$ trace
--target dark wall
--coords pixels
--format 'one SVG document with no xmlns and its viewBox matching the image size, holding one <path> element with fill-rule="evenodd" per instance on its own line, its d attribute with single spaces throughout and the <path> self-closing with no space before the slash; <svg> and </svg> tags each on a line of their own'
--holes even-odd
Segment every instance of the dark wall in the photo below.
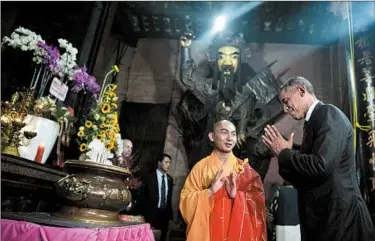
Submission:
<svg viewBox="0 0 375 241">
<path fill-rule="evenodd" d="M 144 174 L 156 167 L 157 158 L 163 153 L 166 135 L 166 131 L 168 123 L 169 108 L 169 104 L 156 104 L 144 103 L 124 102 L 121 108 L 121 112 L 119 120 L 122 138 L 130 139 L 133 143 L 134 147 L 133 153 L 135 159 L 135 163 L 142 166 L 141 169 L 142 174 Z"/>
</svg>

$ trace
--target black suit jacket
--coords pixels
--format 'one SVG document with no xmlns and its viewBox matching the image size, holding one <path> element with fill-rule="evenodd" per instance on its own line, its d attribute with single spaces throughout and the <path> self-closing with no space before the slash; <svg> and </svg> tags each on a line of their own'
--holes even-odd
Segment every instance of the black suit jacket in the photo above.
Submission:
<svg viewBox="0 0 375 241">
<path fill-rule="evenodd" d="M 143 186 L 141 192 L 140 200 L 142 212 L 147 222 L 152 222 L 155 220 L 158 207 L 159 197 L 158 183 L 156 171 L 155 169 L 154 171 L 150 173 L 143 178 Z M 172 213 L 172 206 L 171 199 L 172 201 L 173 182 L 173 178 L 167 174 L 168 190 L 167 197 L 167 201 L 165 213 L 165 217 L 167 220 L 171 220 L 173 216 Z"/>
<path fill-rule="evenodd" d="M 300 216 L 302 240 L 317 241 L 366 241 L 375 240 L 375 231 L 367 208 L 362 198 L 356 175 L 356 167 L 352 125 L 343 112 L 333 105 L 326 105 L 320 102 L 315 108 L 309 121 L 305 125 L 303 138 L 300 150 L 284 149 L 279 155 L 279 172 L 282 177 L 298 189 L 299 212 Z"/>
</svg>

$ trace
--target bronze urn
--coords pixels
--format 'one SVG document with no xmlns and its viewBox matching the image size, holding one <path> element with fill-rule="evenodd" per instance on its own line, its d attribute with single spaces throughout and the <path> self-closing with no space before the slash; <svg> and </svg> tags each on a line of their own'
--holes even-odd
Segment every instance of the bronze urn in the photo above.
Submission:
<svg viewBox="0 0 375 241">
<path fill-rule="evenodd" d="M 61 200 L 62 207 L 59 211 L 53 214 L 59 217 L 80 221 L 99 224 L 113 224 L 120 223 L 119 212 L 132 204 L 132 196 L 128 188 L 123 181 L 131 176 L 131 172 L 127 169 L 115 166 L 104 165 L 87 161 L 68 161 L 64 164 L 68 171 L 69 175 L 59 180 L 56 184 L 57 192 Z"/>
</svg>

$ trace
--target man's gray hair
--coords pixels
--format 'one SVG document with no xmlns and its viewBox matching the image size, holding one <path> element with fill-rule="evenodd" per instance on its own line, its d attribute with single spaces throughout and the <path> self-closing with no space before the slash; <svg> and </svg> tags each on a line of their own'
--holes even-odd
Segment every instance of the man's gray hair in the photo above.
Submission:
<svg viewBox="0 0 375 241">
<path fill-rule="evenodd" d="M 304 86 L 307 92 L 312 95 L 315 96 L 314 89 L 311 83 L 305 78 L 300 76 L 298 76 L 290 78 L 287 80 L 280 86 L 279 91 L 280 92 L 289 88 L 292 87 L 300 85 Z"/>
</svg>

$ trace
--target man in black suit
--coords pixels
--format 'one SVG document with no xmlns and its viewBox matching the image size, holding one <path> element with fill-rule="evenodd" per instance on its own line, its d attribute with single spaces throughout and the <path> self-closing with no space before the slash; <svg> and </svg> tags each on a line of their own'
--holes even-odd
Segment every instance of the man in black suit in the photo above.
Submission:
<svg viewBox="0 0 375 241">
<path fill-rule="evenodd" d="M 165 241 L 168 230 L 169 222 L 172 218 L 172 208 L 171 201 L 173 184 L 173 180 L 171 176 L 167 174 L 171 164 L 171 157 L 167 154 L 163 154 L 158 160 L 157 164 L 157 168 L 146 176 L 143 181 L 143 186 L 141 196 L 141 202 L 142 212 L 145 218 L 146 222 L 150 223 L 152 227 L 161 231 L 161 237 L 160 241 Z"/>
<path fill-rule="evenodd" d="M 290 136 L 289 140 L 285 140 L 275 126 L 267 126 L 262 137 L 264 142 L 278 158 L 280 175 L 294 186 L 298 191 L 299 210 L 302 241 L 375 241 L 375 230 L 371 220 L 369 212 L 361 195 L 356 175 L 355 155 L 352 126 L 346 115 L 333 105 L 324 104 L 316 99 L 311 83 L 303 77 L 295 77 L 286 81 L 280 88 L 279 96 L 287 113 L 297 120 L 305 119 L 304 132 L 302 144 L 296 151 L 293 145 L 293 132 Z"/>
</svg>

